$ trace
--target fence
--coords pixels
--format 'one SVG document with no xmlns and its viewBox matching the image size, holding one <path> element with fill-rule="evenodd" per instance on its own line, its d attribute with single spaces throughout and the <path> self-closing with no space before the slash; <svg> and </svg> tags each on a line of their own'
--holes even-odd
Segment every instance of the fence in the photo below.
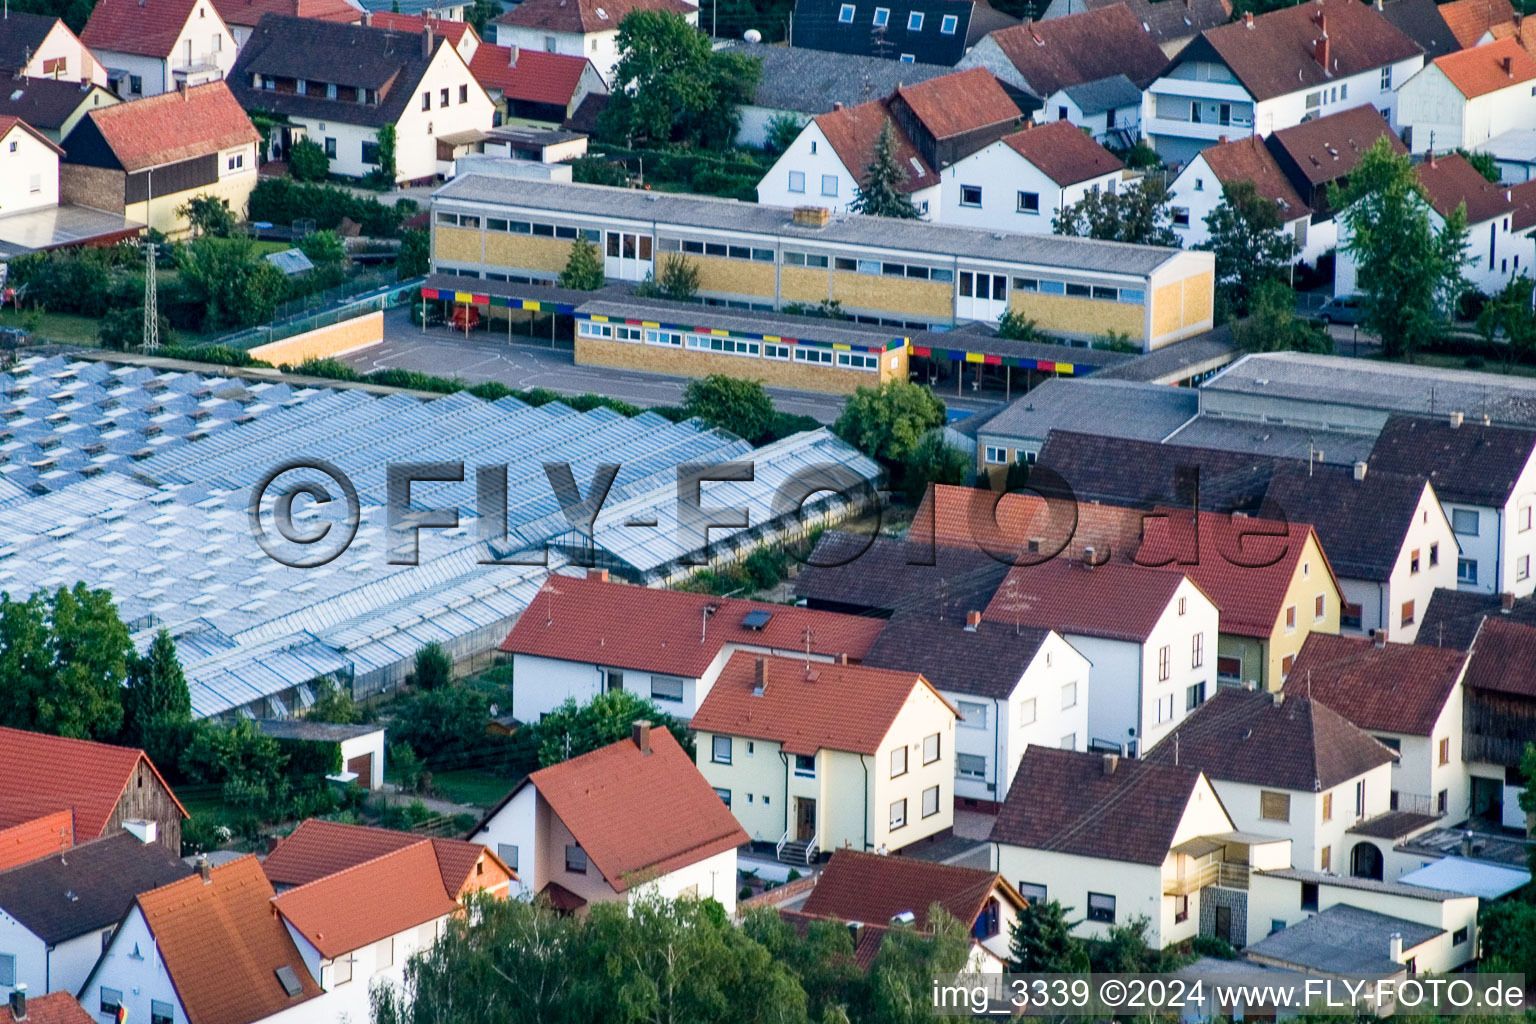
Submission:
<svg viewBox="0 0 1536 1024">
<path fill-rule="evenodd" d="M 424 278 L 414 278 L 406 281 L 394 281 L 361 294 L 355 294 L 338 305 L 309 314 L 286 319 L 279 317 L 271 324 L 248 329 L 215 339 L 213 343 L 247 350 L 352 319 L 356 317 L 408 303 L 410 295 L 423 284 Z M 392 279 L 392 273 L 384 276 Z"/>
</svg>

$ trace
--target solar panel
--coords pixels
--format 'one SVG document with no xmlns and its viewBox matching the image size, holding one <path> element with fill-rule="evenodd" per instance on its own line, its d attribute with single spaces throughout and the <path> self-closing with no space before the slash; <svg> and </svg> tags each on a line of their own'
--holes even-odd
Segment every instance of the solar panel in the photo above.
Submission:
<svg viewBox="0 0 1536 1024">
<path fill-rule="evenodd" d="M 743 628 L 755 631 L 759 631 L 766 627 L 772 617 L 772 611 L 758 609 L 748 612 L 744 617 L 741 624 Z"/>
<path fill-rule="evenodd" d="M 298 995 L 302 992 L 302 986 L 293 968 L 288 965 L 281 965 L 274 972 L 286 995 L 290 997 Z"/>
</svg>

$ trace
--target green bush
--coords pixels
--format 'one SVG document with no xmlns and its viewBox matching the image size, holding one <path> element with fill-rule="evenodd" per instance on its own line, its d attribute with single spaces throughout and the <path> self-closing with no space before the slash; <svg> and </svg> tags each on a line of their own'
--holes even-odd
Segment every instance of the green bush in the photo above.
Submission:
<svg viewBox="0 0 1536 1024">
<path fill-rule="evenodd" d="M 320 144 L 306 138 L 290 146 L 288 163 L 290 171 L 295 179 L 302 181 L 323 181 L 329 173 L 329 160 Z"/>
<path fill-rule="evenodd" d="M 253 357 L 244 350 L 222 345 L 195 346 L 171 345 L 162 344 L 159 355 L 167 358 L 188 360 L 226 366 L 253 368 L 270 368 L 271 364 Z"/>
<path fill-rule="evenodd" d="M 253 191 L 249 203 L 250 218 L 254 221 L 268 221 L 282 226 L 301 219 L 313 219 L 319 229 L 336 229 L 345 217 L 359 224 L 364 235 L 395 237 L 400 235 L 402 222 L 416 209 L 415 203 L 402 202 L 391 207 L 373 199 L 359 197 L 347 190 L 332 186 L 297 182 L 289 178 L 267 177 L 260 180 Z"/>
</svg>

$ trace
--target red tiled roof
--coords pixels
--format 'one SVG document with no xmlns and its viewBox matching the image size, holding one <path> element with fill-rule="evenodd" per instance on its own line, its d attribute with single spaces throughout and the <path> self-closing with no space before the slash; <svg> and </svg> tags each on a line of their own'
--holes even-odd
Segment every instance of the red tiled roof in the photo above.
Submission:
<svg viewBox="0 0 1536 1024">
<path fill-rule="evenodd" d="M 94 1024 L 94 1018 L 84 1010 L 72 994 L 67 991 L 58 991 L 42 995 L 29 995 L 26 1004 L 25 1024 Z M 18 1024 L 8 1003 L 0 1003 L 0 1024 Z"/>
<path fill-rule="evenodd" d="M 198 874 L 140 895 L 137 902 L 156 941 L 162 966 L 168 972 L 190 1024 L 252 1024 L 321 994 L 290 936 L 271 909 L 273 890 L 253 855 L 211 868 L 209 883 Z M 296 996 L 288 997 L 275 972 L 285 966 L 293 971 L 303 990 Z"/>
<path fill-rule="evenodd" d="M 272 902 L 277 911 L 326 958 L 333 958 L 454 912 L 458 905 L 445 889 L 437 860 L 429 844 L 416 843 L 338 871 L 280 894 Z"/>
<path fill-rule="evenodd" d="M 365 12 L 345 0 L 213 0 L 213 4 L 226 24 L 253 28 L 264 14 L 270 13 L 357 25 L 363 21 Z M 373 15 L 375 25 L 384 17 L 403 17 L 380 12 Z M 447 22 L 442 24 L 463 26 L 464 23 Z"/>
<path fill-rule="evenodd" d="M 890 116 L 884 101 L 875 100 L 819 115 L 814 120 L 841 162 L 856 179 L 862 180 L 872 160 L 879 137 L 887 123 L 892 127 L 896 161 L 908 175 L 899 187 L 905 192 L 912 192 L 937 184 L 940 179 L 918 153 L 908 136 Z"/>
<path fill-rule="evenodd" d="M 908 534 L 908 545 L 924 548 L 931 544 L 994 553 L 1026 552 L 1030 540 L 1038 540 L 1040 551 L 1078 558 L 1084 546 L 1094 546 L 1098 558 L 1133 553 L 1141 539 L 1141 517 L 1151 515 L 1116 506 L 1048 500 L 1027 492 L 1002 493 L 953 485 L 935 485 L 925 494 Z"/>
<path fill-rule="evenodd" d="M 1443 217 L 1447 217 L 1464 203 L 1468 226 L 1477 225 L 1514 210 L 1516 206 L 1508 186 L 1489 182 L 1461 154 L 1437 155 L 1416 165 L 1414 169 L 1431 205 Z"/>
<path fill-rule="evenodd" d="M 1080 561 L 1058 558 L 1036 565 L 1018 566 L 1011 571 L 982 615 L 988 621 L 1054 629 L 1063 634 L 1079 634 L 1138 643 L 1144 642 L 1170 604 L 1184 576 L 1181 572 L 1156 569 L 1115 561 L 1089 568 Z"/>
<path fill-rule="evenodd" d="M 1157 42 L 1126 4 L 1117 2 L 1090 10 L 998 30 L 989 36 L 1018 71 L 1036 98 L 1043 100 L 1062 88 L 1084 84 L 1122 74 L 1141 90 L 1151 83 L 1169 62 Z"/>
<path fill-rule="evenodd" d="M 860 922 L 851 959 L 861 971 L 867 972 L 872 968 L 885 939 L 892 927 L 884 923 Z M 848 924 L 834 918 L 810 915 L 800 910 L 778 909 L 779 916 L 803 938 L 814 924 L 821 923 L 844 930 Z"/>
<path fill-rule="evenodd" d="M 630 738 L 532 773 L 525 784 L 532 784 L 616 892 L 622 892 L 645 878 L 665 874 L 748 843 L 750 839 L 674 737 L 665 728 L 650 729 L 650 755 L 644 754 Z"/>
<path fill-rule="evenodd" d="M 1470 99 L 1536 79 L 1536 61 L 1515 38 L 1510 37 L 1443 56 L 1434 61 L 1434 66 L 1440 70 L 1457 90 Z M 1504 65 L 1507 60 L 1509 67 L 1507 72 Z"/>
<path fill-rule="evenodd" d="M 891 857 L 847 849 L 835 850 L 800 909 L 805 914 L 854 922 L 883 924 L 907 910 L 915 915 L 917 928 L 925 928 L 928 909 L 935 902 L 967 928 L 972 925 L 995 892 L 1021 908 L 1026 901 L 997 873 L 905 857 Z"/>
<path fill-rule="evenodd" d="M 490 858 L 513 878 L 517 877 L 482 844 L 457 839 L 427 838 L 403 832 L 308 818 L 279 843 L 262 865 L 273 885 L 300 886 L 408 846 L 429 843 L 437 861 L 444 890 L 456 899 L 473 887 L 471 873 L 482 856 Z"/>
<path fill-rule="evenodd" d="M 0 871 L 59 853 L 73 845 L 73 813 L 69 810 L 60 810 L 23 823 L 0 829 Z"/>
<path fill-rule="evenodd" d="M 1292 696 L 1312 696 L 1360 728 L 1429 737 L 1468 661 L 1467 653 L 1454 649 L 1395 643 L 1378 647 L 1370 640 L 1313 633 L 1308 636 L 1293 665 L 1285 689 Z"/>
<path fill-rule="evenodd" d="M 861 660 L 879 634 L 884 622 L 860 617 L 782 605 L 607 582 L 594 577 L 552 576 L 501 645 L 501 650 L 529 655 L 700 678 L 725 644 L 803 652 L 809 629 L 812 653 L 825 656 L 843 654 Z M 767 612 L 771 616 L 761 629 L 747 628 L 742 621 L 750 612 Z"/>
<path fill-rule="evenodd" d="M 1511 186 L 1511 199 L 1517 207 L 1512 219 L 1512 230 L 1519 232 L 1536 225 L 1536 179 L 1531 179 Z"/>
<path fill-rule="evenodd" d="M 429 25 L 436 35 L 446 38 L 453 46 L 457 47 L 467 32 L 473 34 L 473 28 L 466 22 L 423 17 L 418 15 L 409 15 L 381 11 L 371 13 L 369 22 L 373 28 L 410 32 L 419 34 Z M 347 0 L 332 0 L 332 2 L 345 3 Z"/>
<path fill-rule="evenodd" d="M 523 0 L 510 10 L 496 18 L 494 23 L 548 31 L 578 33 L 614 31 L 628 14 L 642 10 L 660 10 L 686 15 L 698 12 L 698 8 L 681 0 Z"/>
<path fill-rule="evenodd" d="M 1311 214 L 1308 204 L 1299 196 L 1261 137 L 1255 134 L 1246 138 L 1219 144 L 1202 151 L 1200 155 L 1222 184 L 1231 184 L 1242 181 L 1252 181 L 1259 195 L 1278 204 L 1282 222 Z"/>
<path fill-rule="evenodd" d="M 991 126 L 1021 119 L 1022 113 L 994 76 L 984 68 L 977 67 L 928 80 L 898 89 L 895 94 L 913 112 L 935 139 L 941 140 Z"/>
<path fill-rule="evenodd" d="M 0 727 L 0 827 L 18 824 L 68 807 L 74 809 L 74 832 L 77 842 L 102 836 L 117 805 L 142 761 L 164 786 L 164 780 L 142 750 Z M 187 816 L 179 802 L 175 805 Z"/>
<path fill-rule="evenodd" d="M 1055 121 L 1005 136 L 1002 141 L 1062 187 L 1123 170 L 1123 162 L 1073 124 L 1066 121 Z"/>
<path fill-rule="evenodd" d="M 88 114 L 126 172 L 132 173 L 152 167 L 173 163 L 260 141 L 260 136 L 223 80 L 186 89 L 93 110 Z"/>
<path fill-rule="evenodd" d="M 18 128 L 30 134 L 48 148 L 60 155 L 64 155 L 64 150 L 27 122 L 18 117 L 10 115 L 0 115 L 0 139 L 4 138 L 12 130 Z"/>
<path fill-rule="evenodd" d="M 103 50 L 161 58 L 169 57 L 196 4 L 196 0 L 98 0 L 80 35 L 81 41 L 91 50 Z"/>
<path fill-rule="evenodd" d="M 1536 627 L 1504 619 L 1495 612 L 1483 619 L 1472 645 L 1463 686 L 1507 694 L 1536 700 Z"/>
<path fill-rule="evenodd" d="M 689 724 L 694 730 L 780 742 L 787 753 L 810 756 L 823 749 L 874 755 L 916 688 L 928 688 L 953 714 L 954 710 L 920 674 L 914 672 L 812 662 L 808 674 L 805 661 L 791 657 L 765 657 L 738 651 L 727 663 Z M 763 693 L 755 693 L 760 662 L 763 674 Z"/>
<path fill-rule="evenodd" d="M 1438 12 L 1462 48 L 1476 47 L 1484 34 L 1490 32 L 1497 26 L 1508 26 L 1513 24 L 1515 16 L 1510 0 L 1454 0 L 1439 6 Z"/>
<path fill-rule="evenodd" d="M 507 99 L 567 107 L 577 89 L 582 76 L 590 63 L 587 58 L 525 49 L 520 49 L 516 65 L 511 65 L 511 47 L 482 44 L 477 47 L 469 65 L 471 73 L 484 89 L 499 89 Z"/>
</svg>

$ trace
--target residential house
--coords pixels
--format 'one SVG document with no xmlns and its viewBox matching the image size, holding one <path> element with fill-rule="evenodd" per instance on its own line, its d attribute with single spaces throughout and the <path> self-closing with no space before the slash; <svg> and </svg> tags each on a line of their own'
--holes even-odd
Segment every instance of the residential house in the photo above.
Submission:
<svg viewBox="0 0 1536 1024">
<path fill-rule="evenodd" d="M 1502 38 L 1504 33 L 1518 25 L 1519 18 L 1509 0 L 1455 0 L 1441 6 L 1440 15 L 1452 32 L 1460 49 L 1471 49 L 1498 38 Z"/>
<path fill-rule="evenodd" d="M 342 771 L 333 777 L 356 784 L 365 790 L 374 791 L 382 788 L 385 769 L 385 728 L 377 725 L 346 725 L 295 718 L 280 719 L 259 719 L 256 724 L 258 731 L 283 743 L 318 744 L 336 748 Z"/>
<path fill-rule="evenodd" d="M 1490 616 L 1526 625 L 1536 625 L 1536 598 L 1512 599 L 1506 596 L 1480 593 L 1464 590 L 1440 588 L 1436 590 L 1424 614 L 1418 642 L 1434 647 L 1454 647 L 1461 650 L 1469 650 L 1484 620 Z"/>
<path fill-rule="evenodd" d="M 261 137 L 224 82 L 214 82 L 91 111 L 67 136 L 64 145 L 68 155 L 59 172 L 62 200 L 116 213 L 171 235 L 185 234 L 191 226 L 182 210 L 192 198 L 211 197 L 221 200 L 241 219 L 257 180 L 257 145 Z"/>
<path fill-rule="evenodd" d="M 13 991 L 7 1003 L 0 1003 L 0 1024 L 89 1024 L 93 1021 L 70 992 L 58 992 L 29 998 L 25 991 Z"/>
<path fill-rule="evenodd" d="M 1140 90 L 1146 88 L 1167 64 L 1167 58 L 1147 29 L 1126 4 L 1115 3 L 1072 14 L 998 30 L 981 39 L 961 63 L 961 67 L 983 67 L 1023 98 L 1022 106 L 1038 122 L 1069 120 L 1091 130 L 1096 139 L 1109 139 L 1122 149 L 1136 141 L 1140 119 Z M 1137 91 L 1133 101 L 1126 91 L 1126 82 Z"/>
<path fill-rule="evenodd" d="M 106 87 L 108 80 L 107 70 L 79 38 L 58 17 L 7 10 L 4 19 L 4 32 L 0 34 L 0 70 L 8 77 L 33 78 Z"/>
<path fill-rule="evenodd" d="M 418 14 L 380 12 L 364 12 L 359 20 L 364 26 L 419 35 L 427 28 L 450 42 L 466 65 L 470 64 L 483 42 L 473 26 L 462 20 L 452 20 Z M 331 0 L 331 2 L 350 2 L 350 0 Z M 346 20 L 338 18 L 325 20 Z"/>
<path fill-rule="evenodd" d="M 1029 233 L 1052 233 L 1056 215 L 1095 192 L 1116 193 L 1124 173 L 1124 163 L 1071 122 L 1057 121 L 1009 134 L 952 164 L 942 174 L 938 220 L 948 223 Z"/>
<path fill-rule="evenodd" d="M 759 61 L 762 68 L 750 101 L 737 106 L 740 119 L 735 144 L 764 149 L 769 143 L 769 131 L 777 119 L 792 119 L 802 126 L 817 116 L 891 95 L 904 84 L 915 84 L 954 72 L 953 66 L 899 62 L 877 57 L 792 46 L 736 41 L 723 46 L 723 50 Z"/>
<path fill-rule="evenodd" d="M 152 827 L 135 833 L 123 832 L 71 846 L 55 833 L 52 848 L 30 862 L 0 872 L 0 995 L 19 986 L 36 995 L 61 991 L 71 994 L 78 992 L 112 937 L 113 932 L 139 894 L 185 878 L 191 871 L 177 854 L 154 842 Z"/>
<path fill-rule="evenodd" d="M 1287 867 L 1289 851 L 1285 839 L 1237 833 L 1220 797 L 1201 771 L 1188 766 L 1032 746 L 1026 753 L 991 833 L 991 867 L 1011 882 L 1027 901 L 1061 903 L 1083 937 L 1103 938 L 1110 928 L 1144 917 L 1148 923 L 1145 937 L 1149 947 L 1162 948 L 1209 934 L 1240 944 L 1248 878 L 1252 868 Z"/>
<path fill-rule="evenodd" d="M 920 672 L 959 713 L 955 734 L 954 799 L 963 806 L 993 809 L 1003 801 L 1019 760 L 1029 745 L 1039 744 L 1066 749 L 1087 749 L 1090 662 L 1054 631 L 1036 627 L 1018 627 L 994 621 L 983 621 L 979 610 L 937 615 L 926 611 L 894 615 L 862 663 L 871 667 Z M 931 580 L 925 596 L 933 599 L 935 581 Z"/>
<path fill-rule="evenodd" d="M 1312 523 L 1338 579 L 1344 601 L 1339 631 L 1412 643 L 1419 634 L 1423 615 L 1436 588 L 1455 588 L 1457 540 L 1432 484 L 1421 476 L 1374 470 L 1364 461 L 1353 467 L 1322 465 L 1305 469 L 1298 464 L 1278 465 L 1264 496 L 1285 518 Z"/>
<path fill-rule="evenodd" d="M 910 529 L 905 539 L 826 530 L 792 581 L 794 596 L 809 608 L 888 618 L 903 613 L 951 616 L 963 620 L 967 611 L 986 606 L 1011 567 L 974 545 L 938 544 L 932 531 Z"/>
<path fill-rule="evenodd" d="M 467 0 L 360 0 L 363 7 L 375 15 L 386 13 L 399 13 L 409 16 L 417 16 L 446 21 L 465 21 L 471 5 Z"/>
<path fill-rule="evenodd" d="M 531 773 L 475 826 L 469 837 L 497 851 L 501 860 L 516 869 L 525 894 L 547 898 L 555 908 L 570 914 L 598 902 L 634 903 L 651 897 L 713 899 L 733 915 L 736 905 L 737 849 L 749 839 L 730 811 L 731 797 L 711 787 L 670 732 L 642 721 L 633 724 L 631 737 Z"/>
<path fill-rule="evenodd" d="M 58 206 L 59 199 L 59 161 L 65 151 L 41 131 L 15 116 L 0 115 L 0 219 L 13 214 Z"/>
<path fill-rule="evenodd" d="M 348 24 L 380 23 L 387 17 L 407 20 L 409 15 L 371 15 L 352 0 L 213 0 L 214 5 L 234 36 L 236 50 L 243 48 L 263 16 L 268 13 Z M 442 32 L 441 25 L 457 26 L 460 33 L 474 31 L 460 22 L 443 22 L 433 24 Z M 407 31 L 420 31 L 420 25 L 404 29 Z M 381 25 L 399 29 L 399 25 Z"/>
<path fill-rule="evenodd" d="M 936 903 L 971 932 L 974 952 L 966 970 L 996 968 L 1009 958 L 1012 929 L 1026 903 L 1016 889 L 998 872 L 903 857 L 890 857 L 845 848 L 836 850 L 817 877 L 814 888 L 797 909 L 806 915 L 848 922 L 882 924 L 911 922 L 920 931 L 928 926 L 929 909 Z"/>
<path fill-rule="evenodd" d="M 96 4 L 79 38 L 106 68 L 109 87 L 123 99 L 157 96 L 185 86 L 196 86 L 226 78 L 235 63 L 237 47 L 231 28 L 224 22 L 212 0 L 165 0 L 151 4 L 130 0 L 103 0 Z"/>
<path fill-rule="evenodd" d="M 179 855 L 181 847 L 181 822 L 189 816 L 143 750 L 0 727 L 0 827 L 7 827 L 64 809 L 73 810 L 73 841 L 81 843 L 129 829 L 145 834 L 144 822 L 151 823 L 155 836 L 150 840 Z"/>
<path fill-rule="evenodd" d="M 1080 381 L 1048 377 L 1009 405 L 977 432 L 978 469 L 994 476 L 1005 473 L 1007 465 L 1018 462 L 1033 466 L 1052 431 L 1090 428 L 1103 438 L 1160 442 L 1199 413 L 1199 395 L 1192 389 L 1174 388 L 1142 382 L 1088 378 Z M 1080 497 L 1087 497 L 1068 466 L 1057 467 Z"/>
<path fill-rule="evenodd" d="M 1458 822 L 1469 813 L 1470 783 L 1463 757 L 1463 711 L 1462 680 L 1468 664 L 1467 652 L 1453 649 L 1315 634 L 1303 648 L 1285 692 L 1293 696 L 1310 695 L 1367 732 L 1398 755 L 1391 772 L 1391 809 Z M 1363 877 L 1381 877 L 1379 860 L 1374 871 L 1365 863 Z"/>
<path fill-rule="evenodd" d="M 797 0 L 791 22 L 790 41 L 801 47 L 915 63 L 955 66 L 971 47 L 992 31 L 1019 23 L 1017 19 L 997 11 L 984 0 L 906 0 L 865 3 L 836 0 Z"/>
<path fill-rule="evenodd" d="M 624 689 L 655 702 L 674 717 L 688 719 L 697 712 L 728 660 L 739 650 L 768 654 L 793 654 L 822 663 L 842 656 L 862 660 L 885 624 L 878 619 L 610 582 L 603 571 L 591 571 L 585 578 L 552 576 L 500 646 L 512 656 L 513 677 L 524 681 L 514 688 L 513 713 L 518 720 L 532 723 L 570 700 L 583 705 L 600 693 Z M 636 615 L 643 615 L 644 629 L 629 628 Z"/>
<path fill-rule="evenodd" d="M 1195 155 L 1179 172 L 1169 187 L 1171 225 L 1185 247 L 1204 245 L 1212 238 L 1207 219 L 1224 201 L 1226 189 L 1241 182 L 1251 182 L 1259 196 L 1274 204 L 1282 230 L 1289 239 L 1292 260 L 1303 259 L 1308 246 L 1312 210 L 1297 192 L 1261 137 L 1250 135 L 1235 141 L 1223 140 Z"/>
<path fill-rule="evenodd" d="M 472 894 L 482 892 L 504 899 L 518 882 L 515 872 L 493 852 L 481 844 L 457 839 L 421 836 L 413 833 L 306 818 L 291 834 L 279 840 L 263 862 L 263 871 L 276 890 L 282 892 L 349 869 L 389 853 L 420 844 L 429 844 L 440 874 L 444 890 L 456 901 L 462 903 Z"/>
<path fill-rule="evenodd" d="M 585 57 L 480 43 L 469 63 L 471 73 L 497 106 L 495 119 L 498 124 L 510 119 L 539 121 L 562 124 L 573 117 L 588 97 L 608 95 L 608 89 L 596 67 Z"/>
<path fill-rule="evenodd" d="M 977 206 L 976 184 L 963 184 L 944 171 L 1016 129 L 1023 116 L 993 75 L 982 69 L 972 69 L 898 88 L 890 97 L 819 116 L 807 126 L 758 184 L 759 203 L 783 206 L 820 205 L 835 209 L 850 209 L 887 124 L 897 136 L 897 158 L 909 174 L 903 185 L 922 215 L 941 221 L 950 207 L 960 205 Z M 809 199 L 818 183 L 820 199 Z"/>
<path fill-rule="evenodd" d="M 1124 5 L 1158 44 L 1166 56 L 1172 57 L 1199 33 L 1226 23 L 1231 18 L 1232 8 L 1228 0 L 1185 0 L 1181 8 L 1167 5 L 1157 0 L 1052 0 L 1040 18 L 1042 23 L 1085 11 L 1097 10 L 1112 6 Z"/>
<path fill-rule="evenodd" d="M 726 802 L 753 841 L 774 843 L 780 860 L 803 864 L 814 862 L 820 853 L 849 845 L 862 851 L 893 851 L 948 832 L 953 823 L 956 709 L 919 673 L 833 663 L 820 664 L 795 657 L 766 657 L 743 651 L 733 655 L 692 721 L 700 771 Z"/>
<path fill-rule="evenodd" d="M 1368 875 L 1374 863 L 1369 852 L 1353 857 L 1354 844 L 1348 835 L 1357 824 L 1390 812 L 1392 750 L 1320 702 L 1285 691 L 1266 693 L 1232 688 L 1219 691 L 1144 757 L 1151 763 L 1194 767 L 1208 777 L 1239 831 L 1289 837 L 1292 845 L 1292 865 L 1304 869 Z"/>
<path fill-rule="evenodd" d="M 78 994 L 81 1003 L 99 1023 L 125 1018 L 171 1024 L 291 1024 L 316 1018 L 323 991 L 273 909 L 273 891 L 255 856 L 245 856 L 214 867 L 203 858 L 196 872 L 180 880 L 139 894 L 127 910 Z M 347 915 L 337 914 L 327 923 L 343 934 L 353 925 Z M 390 906 L 395 902 L 375 900 L 375 906 Z"/>
<path fill-rule="evenodd" d="M 373 999 L 379 987 L 401 988 L 407 963 L 414 954 L 427 951 L 444 934 L 449 918 L 462 909 L 447 889 L 432 845 L 420 841 L 274 895 L 265 877 L 260 884 L 267 897 L 265 913 L 282 928 L 289 947 L 295 951 L 306 989 L 317 980 L 325 995 L 321 1006 L 331 1019 L 367 1020 Z"/>
<path fill-rule="evenodd" d="M 1487 154 L 1493 158 L 1503 183 L 1516 186 L 1526 183 L 1536 176 L 1536 130 L 1517 130 L 1500 134 L 1476 146 L 1474 151 Z"/>
<path fill-rule="evenodd" d="M 605 81 L 611 85 L 620 56 L 617 40 L 619 26 L 626 16 L 637 11 L 661 11 L 681 15 L 691 25 L 698 26 L 698 6 L 683 0 L 523 0 L 495 19 L 495 43 L 500 46 L 585 57 L 591 62 Z"/>
<path fill-rule="evenodd" d="M 1536 530 L 1532 530 L 1536 485 L 1536 434 L 1528 430 L 1469 422 L 1458 411 L 1443 418 L 1392 416 L 1381 431 L 1370 458 L 1370 471 L 1418 475 L 1428 478 L 1452 527 L 1458 547 L 1457 587 L 1484 593 L 1531 595 L 1536 589 L 1530 566 L 1536 551 Z"/>
<path fill-rule="evenodd" d="M 1536 61 L 1515 38 L 1509 37 L 1437 58 L 1399 87 L 1397 118 L 1407 144 L 1416 154 L 1431 150 L 1472 149 L 1503 133 L 1536 129 L 1536 109 L 1530 101 L 1536 90 Z"/>
<path fill-rule="evenodd" d="M 1088 678 L 1087 747 L 1135 753 L 1151 746 L 1215 689 L 1218 612 L 1214 601 L 1184 574 L 1117 561 L 1094 564 L 1095 554 L 1090 548 L 1081 559 L 1057 559 L 1013 569 L 983 613 L 983 619 L 1015 628 L 1030 626 L 1053 629 L 1092 663 Z"/>
<path fill-rule="evenodd" d="M 1250 879 L 1247 950 L 1244 955 L 1259 961 L 1325 973 L 1438 974 L 1454 971 L 1476 958 L 1478 897 L 1420 886 L 1368 880 L 1305 870 L 1280 869 L 1253 872 Z"/>
<path fill-rule="evenodd" d="M 1313 0 L 1207 30 L 1188 44 L 1145 93 L 1142 130 L 1165 161 L 1183 163 L 1224 135 L 1234 139 L 1253 134 L 1265 135 L 1360 104 L 1371 104 L 1392 120 L 1398 87 L 1423 66 L 1422 49 L 1371 6 L 1350 0 Z"/>
<path fill-rule="evenodd" d="M 495 105 L 450 41 L 428 29 L 413 34 L 281 15 L 266 15 L 242 50 L 230 80 L 235 95 L 245 109 L 272 111 L 288 122 L 273 134 L 278 153 L 303 136 L 323 145 L 333 174 L 361 178 L 380 169 L 379 129 L 388 124 L 395 128 L 395 182 L 429 181 L 446 172 L 456 142 L 466 134 L 491 128 Z M 339 66 L 333 55 L 348 52 L 351 61 Z"/>
<path fill-rule="evenodd" d="M 1516 830 L 1529 826 L 1529 817 L 1518 804 L 1521 795 L 1531 782 L 1521 774 L 1523 751 L 1536 740 L 1536 628 L 1495 614 L 1483 619 L 1470 649 L 1470 659 L 1462 683 L 1464 690 L 1462 757 L 1471 776 L 1471 815 Z"/>
<path fill-rule="evenodd" d="M 1379 9 L 1384 17 L 1421 47 L 1426 61 L 1432 61 L 1447 54 L 1459 51 L 1462 47 L 1441 12 L 1454 4 L 1438 4 L 1431 0 L 1391 0 L 1380 4 Z"/>
<path fill-rule="evenodd" d="M 0 117 L 16 117 L 39 131 L 51 142 L 60 143 L 91 110 L 120 103 L 118 97 L 102 86 L 36 78 L 12 79 L 0 93 Z"/>
</svg>

